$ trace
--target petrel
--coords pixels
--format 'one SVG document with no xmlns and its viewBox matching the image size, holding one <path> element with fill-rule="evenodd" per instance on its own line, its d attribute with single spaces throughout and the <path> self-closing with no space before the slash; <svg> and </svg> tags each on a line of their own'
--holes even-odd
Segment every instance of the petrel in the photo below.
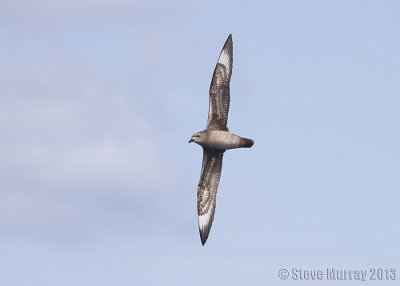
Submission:
<svg viewBox="0 0 400 286">
<path fill-rule="evenodd" d="M 192 135 L 189 143 L 194 142 L 200 145 L 203 149 L 203 158 L 201 174 L 198 186 L 197 199 L 198 221 L 199 229 L 202 245 L 207 241 L 214 217 L 216 205 L 216 196 L 221 174 L 222 160 L 224 152 L 229 149 L 240 148 L 248 148 L 253 146 L 254 141 L 250 139 L 240 137 L 230 132 L 227 127 L 227 123 L 230 99 L 230 80 L 232 72 L 233 56 L 232 35 L 229 35 L 223 47 L 214 71 L 210 87 L 209 96 L 209 109 L 207 125 L 205 130 Z"/>
</svg>

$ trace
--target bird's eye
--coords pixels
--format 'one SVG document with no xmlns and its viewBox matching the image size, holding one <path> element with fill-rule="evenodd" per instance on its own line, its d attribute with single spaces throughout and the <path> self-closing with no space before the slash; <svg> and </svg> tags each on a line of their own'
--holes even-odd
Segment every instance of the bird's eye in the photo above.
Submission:
<svg viewBox="0 0 400 286">
<path fill-rule="evenodd" d="M 196 134 L 196 137 L 200 137 L 199 133 L 197 136 Z"/>
</svg>

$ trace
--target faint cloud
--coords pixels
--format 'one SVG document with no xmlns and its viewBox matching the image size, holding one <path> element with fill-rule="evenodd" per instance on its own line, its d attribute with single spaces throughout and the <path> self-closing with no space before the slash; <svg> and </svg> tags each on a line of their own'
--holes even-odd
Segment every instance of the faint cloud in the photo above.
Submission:
<svg viewBox="0 0 400 286">
<path fill-rule="evenodd" d="M 143 21 L 150 22 L 154 20 L 154 16 L 158 17 L 163 13 L 164 8 L 179 7 L 190 5 L 187 1 L 175 0 L 166 2 L 164 1 L 152 1 L 136 0 L 132 1 L 124 0 L 111 1 L 107 0 L 86 0 L 80 1 L 76 0 L 68 1 L 55 1 L 47 0 L 31 1 L 23 0 L 9 1 L 8 0 L 0 2 L 0 23 L 2 23 L 7 27 L 21 27 L 28 23 L 35 26 L 51 25 L 44 28 L 51 31 L 55 26 L 66 24 L 72 26 L 78 23 L 92 24 L 98 22 L 104 23 L 108 22 L 119 23 L 137 23 Z"/>
<path fill-rule="evenodd" d="M 47 233 L 70 232 L 75 234 L 110 223 L 123 222 L 127 219 L 134 225 L 141 222 L 148 211 L 143 211 L 146 205 L 159 203 L 156 194 L 164 196 L 176 189 L 176 172 L 166 156 L 155 145 L 155 130 L 148 119 L 152 117 L 151 111 L 143 112 L 141 108 L 141 100 L 134 87 L 121 85 L 119 76 L 96 71 L 92 65 L 81 61 L 73 55 L 60 49 L 49 55 L 38 53 L 42 60 L 40 65 L 20 61 L 15 57 L 0 57 L 1 92 L 0 107 L 0 131 L 4 139 L 0 143 L 0 202 L 0 223 L 3 233 Z"/>
</svg>

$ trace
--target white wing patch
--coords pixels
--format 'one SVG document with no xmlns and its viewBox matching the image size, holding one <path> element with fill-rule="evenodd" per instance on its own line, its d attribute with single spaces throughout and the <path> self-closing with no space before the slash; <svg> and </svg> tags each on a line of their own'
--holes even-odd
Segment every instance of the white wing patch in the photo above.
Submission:
<svg viewBox="0 0 400 286">
<path fill-rule="evenodd" d="M 231 67 L 230 62 L 231 62 L 229 54 L 227 53 L 225 49 L 221 52 L 221 54 L 218 60 L 218 63 L 221 64 L 226 67 L 226 70 L 227 74 L 224 74 L 224 77 L 225 79 L 230 72 L 231 70 Z"/>
<path fill-rule="evenodd" d="M 221 52 L 221 54 L 218 60 L 218 63 L 222 64 L 226 66 L 230 65 L 229 64 L 229 61 L 230 59 L 228 54 L 225 49 Z"/>
<path fill-rule="evenodd" d="M 210 222 L 211 215 L 213 210 L 213 207 L 210 206 L 208 209 L 207 213 L 203 215 L 198 216 L 198 222 L 200 230 L 202 230 L 202 232 L 205 228 L 209 227 L 210 223 L 212 223 L 212 221 Z"/>
</svg>

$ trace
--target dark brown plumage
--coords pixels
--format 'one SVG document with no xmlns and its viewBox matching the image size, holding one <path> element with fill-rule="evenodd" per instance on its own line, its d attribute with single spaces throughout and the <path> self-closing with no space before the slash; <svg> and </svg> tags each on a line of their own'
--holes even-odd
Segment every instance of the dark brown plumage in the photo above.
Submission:
<svg viewBox="0 0 400 286">
<path fill-rule="evenodd" d="M 207 125 L 205 130 L 194 134 L 188 143 L 195 142 L 203 147 L 203 160 L 200 178 L 198 186 L 197 199 L 198 219 L 200 235 L 203 246 L 208 238 L 214 217 L 216 205 L 216 196 L 221 174 L 223 154 L 226 150 L 243 147 L 247 148 L 253 146 L 254 142 L 253 140 L 241 137 L 229 132 L 227 127 L 230 99 L 230 90 L 229 86 L 232 73 L 233 57 L 232 37 L 230 34 L 221 52 L 212 77 L 209 94 L 209 109 Z"/>
</svg>

